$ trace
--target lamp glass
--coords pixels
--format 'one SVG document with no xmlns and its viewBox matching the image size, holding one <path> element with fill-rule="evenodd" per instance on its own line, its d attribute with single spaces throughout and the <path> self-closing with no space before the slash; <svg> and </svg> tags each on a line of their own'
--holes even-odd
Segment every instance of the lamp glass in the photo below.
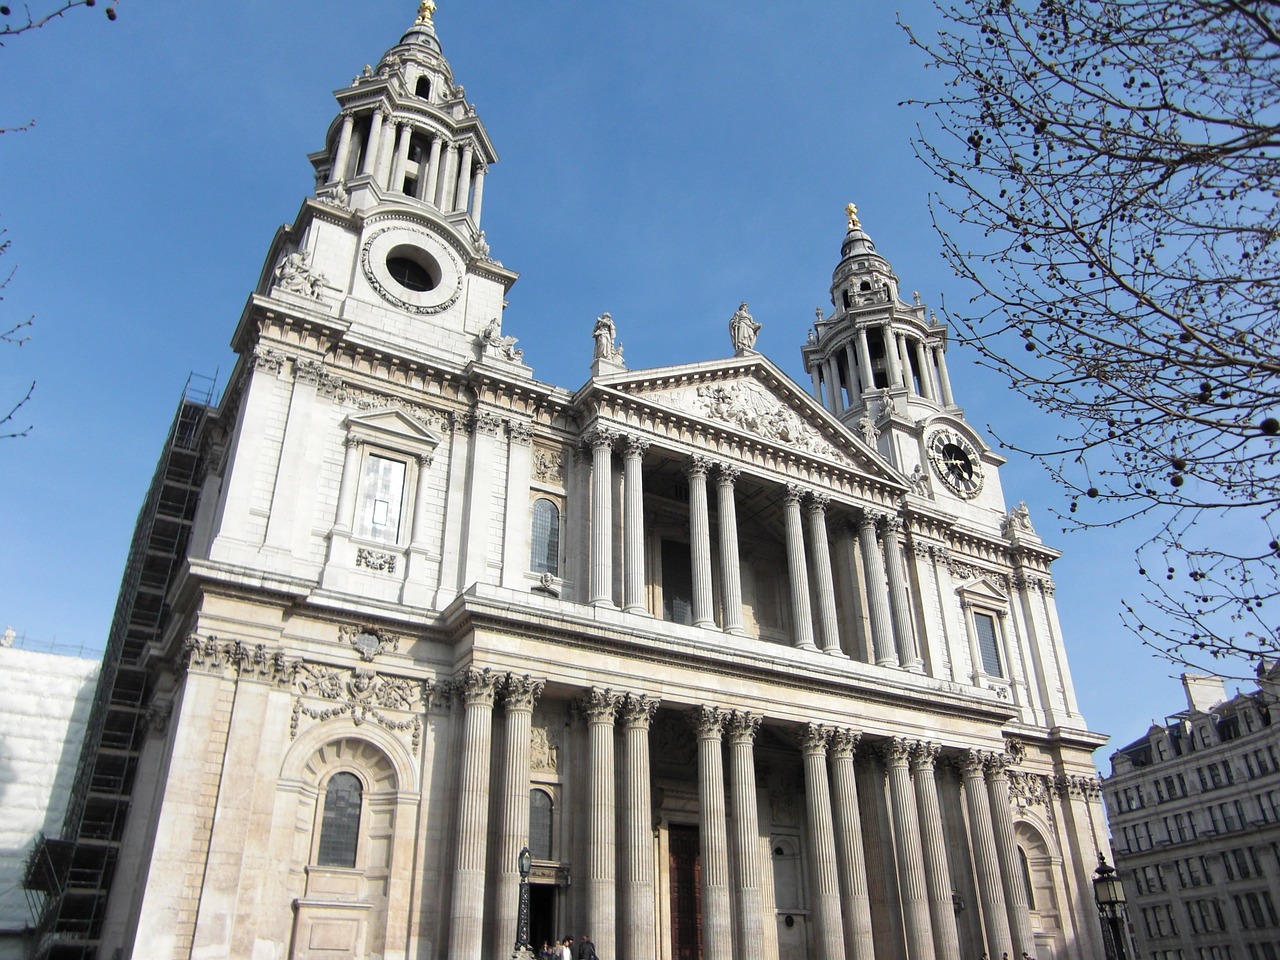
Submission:
<svg viewBox="0 0 1280 960">
<path fill-rule="evenodd" d="M 532 864 L 532 857 L 529 849 L 526 847 L 521 850 L 518 860 L 519 873 L 522 878 L 528 876 L 531 870 Z"/>
</svg>

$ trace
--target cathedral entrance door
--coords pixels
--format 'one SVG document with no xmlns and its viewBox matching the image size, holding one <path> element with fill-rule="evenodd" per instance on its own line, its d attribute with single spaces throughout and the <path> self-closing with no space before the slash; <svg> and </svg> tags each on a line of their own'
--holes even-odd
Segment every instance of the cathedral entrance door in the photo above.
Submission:
<svg viewBox="0 0 1280 960">
<path fill-rule="evenodd" d="M 674 960 L 702 960 L 701 864 L 698 827 L 672 824 L 668 829 L 669 852 L 671 936 Z"/>
</svg>

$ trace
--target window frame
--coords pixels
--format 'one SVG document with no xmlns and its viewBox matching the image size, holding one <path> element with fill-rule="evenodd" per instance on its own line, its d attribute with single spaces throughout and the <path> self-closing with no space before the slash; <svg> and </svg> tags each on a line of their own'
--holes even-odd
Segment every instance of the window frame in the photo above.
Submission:
<svg viewBox="0 0 1280 960">
<path fill-rule="evenodd" d="M 341 766 L 330 771 L 319 788 L 316 809 L 310 865 L 326 870 L 360 870 L 366 847 L 361 833 L 367 821 L 369 785 L 358 770 L 347 766 Z M 359 806 L 354 833 L 354 845 L 350 864 L 342 863 L 322 862 L 321 858 L 325 837 L 330 791 L 332 785 L 337 778 L 344 775 L 353 778 L 359 788 Z"/>
</svg>

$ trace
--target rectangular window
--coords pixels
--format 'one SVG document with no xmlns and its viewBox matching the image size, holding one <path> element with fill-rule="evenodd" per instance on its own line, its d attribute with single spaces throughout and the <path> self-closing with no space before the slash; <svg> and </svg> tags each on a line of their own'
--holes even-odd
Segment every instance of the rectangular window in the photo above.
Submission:
<svg viewBox="0 0 1280 960">
<path fill-rule="evenodd" d="M 402 461 L 371 454 L 365 462 L 355 533 L 357 537 L 395 544 L 399 540 L 406 473 L 406 464 Z"/>
<path fill-rule="evenodd" d="M 983 672 L 990 676 L 1003 677 L 1002 663 L 1000 658 L 997 631 L 994 617 L 986 613 L 975 612 L 973 616 L 975 629 L 977 637 Z"/>
<path fill-rule="evenodd" d="M 688 544 L 667 540 L 662 540 L 662 571 L 663 617 L 666 621 L 692 625 L 692 564 L 690 548 Z"/>
</svg>

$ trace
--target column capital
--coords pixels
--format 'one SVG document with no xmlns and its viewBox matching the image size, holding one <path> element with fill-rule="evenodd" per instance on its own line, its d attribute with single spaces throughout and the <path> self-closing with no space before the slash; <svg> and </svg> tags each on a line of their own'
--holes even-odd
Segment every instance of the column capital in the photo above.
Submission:
<svg viewBox="0 0 1280 960">
<path fill-rule="evenodd" d="M 911 761 L 912 769 L 932 771 L 940 755 L 941 749 L 939 744 L 929 741 L 918 741 L 914 745 Z"/>
<path fill-rule="evenodd" d="M 628 458 L 642 458 L 650 447 L 651 443 L 649 439 L 632 434 L 627 434 L 622 437 L 624 456 Z"/>
<path fill-rule="evenodd" d="M 689 718 L 698 735 L 699 739 L 719 739 L 722 734 L 727 714 L 719 708 L 705 705 L 701 705 L 694 708 L 689 714 Z"/>
<path fill-rule="evenodd" d="M 362 437 L 348 435 L 343 442 L 345 447 L 358 450 L 365 442 Z"/>
<path fill-rule="evenodd" d="M 465 705 L 478 704 L 492 706 L 501 677 L 492 673 L 489 667 L 479 671 L 471 669 L 464 671 L 457 681 L 462 693 Z"/>
<path fill-rule="evenodd" d="M 705 478 L 709 473 L 713 465 L 713 461 L 709 458 L 698 455 L 694 455 L 685 464 L 683 468 L 685 475 L 689 478 L 700 477 Z"/>
<path fill-rule="evenodd" d="M 592 687 L 580 699 L 582 709 L 585 714 L 589 724 L 613 725 L 617 711 L 621 698 L 618 694 L 613 693 L 611 689 Z"/>
<path fill-rule="evenodd" d="M 796 483 L 787 483 L 785 489 L 786 489 L 785 500 L 787 504 L 794 504 L 799 505 L 810 491 L 806 486 Z"/>
<path fill-rule="evenodd" d="M 597 425 L 587 432 L 583 438 L 585 442 L 593 451 L 602 447 L 612 448 L 619 435 L 617 430 L 609 426 Z"/>
<path fill-rule="evenodd" d="M 741 471 L 739 467 L 732 465 L 721 463 L 716 465 L 716 477 L 721 486 L 731 486 L 735 484 L 739 476 Z"/>
<path fill-rule="evenodd" d="M 985 755 L 985 767 L 987 778 L 992 781 L 1006 780 L 1006 771 L 1010 761 L 1009 757 L 1000 753 L 990 753 Z"/>
<path fill-rule="evenodd" d="M 830 742 L 830 753 L 833 759 L 854 758 L 862 738 L 862 733 L 849 728 L 838 728 L 832 731 Z"/>
<path fill-rule="evenodd" d="M 811 723 L 806 725 L 800 735 L 802 751 L 806 755 L 821 754 L 825 755 L 832 732 L 831 728 L 820 724 Z"/>
<path fill-rule="evenodd" d="M 822 513 L 824 513 L 831 499 L 830 495 L 820 492 L 814 491 L 810 491 L 806 499 L 806 508 L 808 513 L 812 515 Z"/>
<path fill-rule="evenodd" d="M 761 718 L 746 711 L 732 711 L 726 721 L 726 728 L 732 743 L 742 743 L 749 744 L 753 742 L 761 722 Z"/>
<path fill-rule="evenodd" d="M 860 531 L 870 527 L 873 531 L 883 519 L 890 515 L 886 512 L 868 508 L 864 508 L 858 517 L 856 522 Z"/>
<path fill-rule="evenodd" d="M 476 171 L 476 176 L 482 177 L 487 174 L 487 163 L 482 162 L 477 165 Z"/>
<path fill-rule="evenodd" d="M 957 759 L 962 773 L 967 778 L 980 778 L 984 776 L 986 761 L 986 754 L 981 751 L 971 749 L 961 753 Z"/>
<path fill-rule="evenodd" d="M 880 750 L 885 763 L 890 766 L 898 765 L 905 766 L 909 763 L 915 748 L 915 741 L 902 737 L 894 737 L 884 741 L 880 745 Z"/>
<path fill-rule="evenodd" d="M 532 711 L 545 686 L 545 680 L 534 680 L 528 675 L 507 674 L 503 683 L 504 702 L 508 711 L 517 710 Z"/>
<path fill-rule="evenodd" d="M 642 694 L 633 694 L 629 693 L 624 696 L 620 706 L 620 710 L 623 727 L 627 729 L 648 729 L 659 705 L 658 699 Z"/>
<path fill-rule="evenodd" d="M 433 462 L 433 455 L 428 453 L 416 455 L 415 459 L 419 467 L 424 470 L 430 467 Z M 359 441 L 357 441 L 358 446 Z"/>
<path fill-rule="evenodd" d="M 904 526 L 903 520 L 900 516 L 886 513 L 882 518 L 882 523 L 886 534 L 897 534 L 901 532 Z"/>
</svg>

